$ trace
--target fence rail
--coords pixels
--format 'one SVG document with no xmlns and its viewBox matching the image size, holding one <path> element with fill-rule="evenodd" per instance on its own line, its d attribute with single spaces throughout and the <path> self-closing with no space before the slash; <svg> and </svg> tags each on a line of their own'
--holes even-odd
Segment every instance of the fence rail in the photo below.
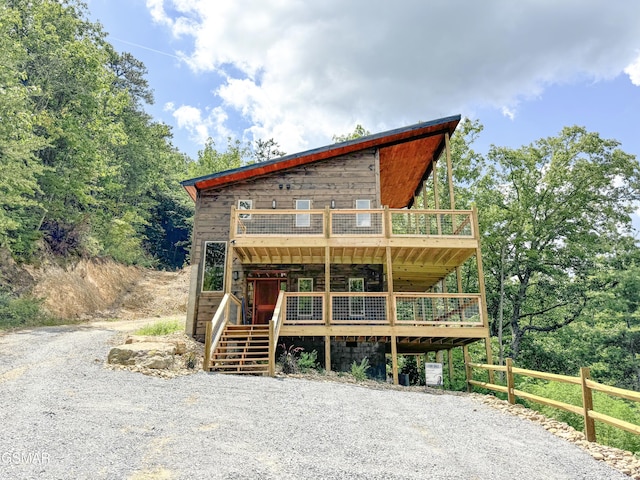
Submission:
<svg viewBox="0 0 640 480">
<path fill-rule="evenodd" d="M 637 402 L 640 402 L 640 393 L 601 384 L 590 379 L 590 371 L 588 367 L 582 367 L 577 377 L 549 373 L 513 367 L 512 359 L 506 359 L 505 366 L 472 363 L 466 359 L 465 364 L 468 388 L 470 391 L 475 386 L 507 394 L 509 403 L 514 404 L 517 397 L 548 406 L 570 412 L 583 417 L 584 421 L 584 432 L 588 441 L 596 442 L 595 420 L 599 421 L 620 429 L 640 435 L 640 426 L 607 415 L 594 410 L 593 401 L 593 391 L 597 391 L 611 396 Z M 515 375 L 527 376 L 533 378 L 582 386 L 582 406 L 578 406 L 536 395 L 516 389 L 514 379 Z M 506 373 L 506 386 L 497 384 L 491 380 L 487 382 L 477 381 L 472 378 L 474 368 L 485 370 L 489 372 L 501 371 Z"/>
<path fill-rule="evenodd" d="M 234 224 L 232 228 L 235 237 L 309 236 L 314 237 L 402 237 L 429 236 L 459 238 L 475 238 L 476 234 L 474 230 L 474 210 L 429 210 L 385 209 L 364 209 L 286 210 L 282 209 L 264 210 L 242 210 L 233 208 L 232 212 Z"/>
</svg>

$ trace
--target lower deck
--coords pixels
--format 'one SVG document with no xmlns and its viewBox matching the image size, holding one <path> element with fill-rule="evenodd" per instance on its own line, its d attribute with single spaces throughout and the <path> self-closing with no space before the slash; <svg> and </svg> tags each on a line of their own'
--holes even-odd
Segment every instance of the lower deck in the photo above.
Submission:
<svg viewBox="0 0 640 480">
<path fill-rule="evenodd" d="M 231 373 L 250 373 L 275 374 L 276 350 L 286 348 L 301 347 L 309 351 L 316 350 L 322 364 L 329 370 L 360 361 L 365 357 L 377 358 L 378 363 L 385 364 L 385 355 L 391 354 L 394 382 L 398 383 L 397 355 L 449 350 L 483 340 L 488 346 L 489 332 L 480 303 L 480 297 L 469 294 L 374 294 L 376 308 L 367 308 L 368 294 L 303 294 L 280 291 L 275 307 L 264 324 L 243 324 L 242 302 L 231 294 L 226 294 L 212 321 L 207 324 L 204 370 L 215 370 Z M 349 300 L 354 301 L 349 307 Z"/>
</svg>

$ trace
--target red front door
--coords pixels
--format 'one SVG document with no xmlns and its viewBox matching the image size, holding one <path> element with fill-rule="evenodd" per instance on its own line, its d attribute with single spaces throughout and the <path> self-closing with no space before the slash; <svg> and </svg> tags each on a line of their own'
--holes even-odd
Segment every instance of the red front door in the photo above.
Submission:
<svg viewBox="0 0 640 480">
<path fill-rule="evenodd" d="M 279 294 L 280 279 L 255 279 L 254 304 L 253 324 L 266 324 L 271 320 Z"/>
</svg>

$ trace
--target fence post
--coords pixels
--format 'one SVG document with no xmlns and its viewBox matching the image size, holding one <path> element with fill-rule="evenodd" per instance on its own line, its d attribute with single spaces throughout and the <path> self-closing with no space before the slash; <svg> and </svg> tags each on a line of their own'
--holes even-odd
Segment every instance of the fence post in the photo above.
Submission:
<svg viewBox="0 0 640 480">
<path fill-rule="evenodd" d="M 581 367 L 580 372 L 582 391 L 583 410 L 584 422 L 584 432 L 588 441 L 591 442 L 596 442 L 596 438 L 595 425 L 594 421 L 590 416 L 589 412 L 593 410 L 593 405 L 592 390 L 588 387 L 586 382 L 590 377 L 590 369 L 587 367 Z"/>
<path fill-rule="evenodd" d="M 507 378 L 506 378 L 508 393 L 508 400 L 510 404 L 515 404 L 514 383 L 513 371 L 512 370 L 513 366 L 513 362 L 511 358 L 506 358 L 505 362 L 506 364 L 506 374 Z"/>
<path fill-rule="evenodd" d="M 464 358 L 465 370 L 467 386 L 467 391 L 472 393 L 472 385 L 469 383 L 472 378 L 472 369 L 471 364 L 470 366 L 471 361 L 468 349 L 468 346 L 464 345 L 463 348 L 463 354 Z"/>
</svg>

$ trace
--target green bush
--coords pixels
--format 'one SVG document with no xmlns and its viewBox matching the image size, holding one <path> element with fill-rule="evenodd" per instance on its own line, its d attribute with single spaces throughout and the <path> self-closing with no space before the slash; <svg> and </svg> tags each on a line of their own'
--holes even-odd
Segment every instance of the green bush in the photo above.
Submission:
<svg viewBox="0 0 640 480">
<path fill-rule="evenodd" d="M 310 370 L 318 370 L 317 356 L 317 352 L 318 351 L 314 350 L 310 352 L 301 352 L 297 362 L 298 367 L 301 372 L 304 373 L 308 372 Z"/>
<path fill-rule="evenodd" d="M 359 365 L 355 360 L 351 366 L 351 375 L 358 381 L 363 381 L 367 379 L 367 371 L 369 370 L 370 366 L 369 362 L 367 357 L 364 357 Z"/>
<path fill-rule="evenodd" d="M 17 327 L 45 325 L 52 324 L 54 319 L 43 311 L 41 307 L 42 300 L 29 296 L 20 298 L 16 298 L 6 293 L 0 292 L 0 329 L 4 329 Z"/>
<path fill-rule="evenodd" d="M 161 321 L 151 324 L 146 325 L 133 333 L 136 335 L 159 336 L 172 334 L 173 333 L 184 331 L 184 327 L 183 323 L 175 319 L 170 320 Z"/>
</svg>

